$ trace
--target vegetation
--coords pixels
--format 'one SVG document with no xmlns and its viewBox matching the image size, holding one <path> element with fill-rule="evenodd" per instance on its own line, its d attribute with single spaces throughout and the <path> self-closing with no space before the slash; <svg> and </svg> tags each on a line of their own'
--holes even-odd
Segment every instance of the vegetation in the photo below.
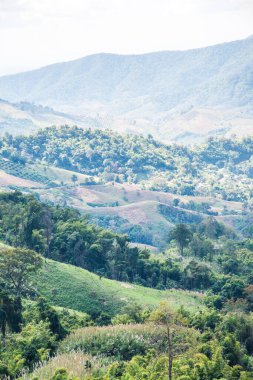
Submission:
<svg viewBox="0 0 253 380">
<path fill-rule="evenodd" d="M 252 333 L 253 323 L 252 316 L 239 312 L 224 313 L 213 309 L 203 312 L 192 314 L 187 313 L 182 309 L 177 312 L 171 312 L 167 304 L 162 304 L 148 316 L 144 324 L 110 326 L 106 327 L 90 327 L 78 330 L 65 339 L 60 345 L 60 349 L 57 357 L 45 364 L 33 374 L 39 378 L 53 379 L 56 374 L 62 374 L 61 379 L 97 379 L 101 380 L 118 379 L 126 380 L 131 379 L 158 379 L 162 380 L 173 379 L 187 380 L 204 379 L 252 379 L 252 373 Z M 84 358 L 85 367 L 80 375 L 80 361 Z M 65 369 L 59 369 L 58 363 L 65 364 Z M 70 362 L 70 358 L 76 363 L 76 367 Z M 95 363 L 96 357 L 100 358 Z"/>
<path fill-rule="evenodd" d="M 12 160 L 6 160 L 1 157 L 0 158 L 0 169 L 5 171 L 5 172 L 15 176 L 30 180 L 39 183 L 45 184 L 49 186 L 54 186 L 56 185 L 47 178 L 47 177 L 40 174 L 31 166 L 25 165 L 24 164 L 25 161 L 20 158 L 14 159 L 16 158 L 12 157 Z"/>
<path fill-rule="evenodd" d="M 176 289 L 162 290 L 153 289 L 134 284 L 126 283 L 122 283 L 101 277 L 81 268 L 61 263 L 55 261 L 47 260 L 42 269 L 35 278 L 38 292 L 50 301 L 52 304 L 85 312 L 96 318 L 100 316 L 102 307 L 105 316 L 110 318 L 120 312 L 123 307 L 127 304 L 137 304 L 145 308 L 157 306 L 162 301 L 167 301 L 171 303 L 175 309 L 184 305 L 187 309 L 192 311 L 204 308 L 201 295 L 197 293 Z"/>
<path fill-rule="evenodd" d="M 147 139 L 141 136 L 129 135 L 123 136 L 110 131 L 93 130 L 85 130 L 75 127 L 66 126 L 61 128 L 52 127 L 39 131 L 36 135 L 13 137 L 7 134 L 0 142 L 0 153 L 3 158 L 1 162 L 15 162 L 23 165 L 24 170 L 28 163 L 41 162 L 93 176 L 98 176 L 105 182 L 109 181 L 141 183 L 147 188 L 169 192 L 176 194 L 189 195 L 215 196 L 226 200 L 247 202 L 251 204 L 252 194 L 251 184 L 252 174 L 252 166 L 251 159 L 253 148 L 253 139 L 249 137 L 241 140 L 231 139 L 216 139 L 210 138 L 207 143 L 194 149 L 174 145 L 168 146 L 156 141 L 150 135 Z M 22 174 L 20 167 L 18 172 Z"/>
<path fill-rule="evenodd" d="M 83 380 L 175 380 L 248 380 L 253 378 L 253 230 L 251 217 L 251 158 L 253 140 L 249 138 L 239 141 L 210 139 L 206 145 L 192 149 L 168 146 L 155 142 L 152 137 L 132 136 L 123 137 L 107 131 L 92 131 L 66 127 L 59 129 L 53 127 L 30 137 L 14 137 L 7 135 L 1 140 L 0 147 L 3 162 L 20 167 L 20 173 L 33 165 L 41 165 L 41 161 L 71 170 L 68 174 L 68 182 L 73 192 L 77 191 L 81 179 L 123 182 L 137 182 L 151 189 L 175 192 L 170 203 L 157 202 L 160 212 L 168 223 L 166 249 L 158 254 L 132 245 L 128 236 L 106 229 L 113 223 L 120 224 L 123 232 L 127 221 L 119 217 L 109 218 L 93 213 L 103 227 L 92 225 L 89 219 L 74 208 L 42 202 L 34 195 L 24 194 L 18 191 L 0 192 L 0 379 Z M 193 202 L 195 195 L 213 195 L 225 199 L 243 201 L 239 234 L 222 222 L 223 218 L 206 202 Z M 113 210 L 121 206 L 113 198 L 107 202 L 90 201 L 88 206 L 92 209 L 109 208 Z M 132 237 L 146 233 L 144 228 L 132 228 Z M 185 204 L 181 194 L 192 196 Z M 127 193 L 122 190 L 127 204 Z M 156 201 L 146 203 L 148 208 Z M 216 186 L 213 181 L 223 184 Z"/>
<path fill-rule="evenodd" d="M 79 266 L 97 274 L 101 277 L 106 277 L 120 281 L 125 281 L 159 289 L 164 289 L 174 287 L 185 287 L 190 290 L 203 289 L 214 283 L 215 276 L 209 268 L 202 264 L 205 269 L 205 276 L 198 276 L 198 266 L 192 263 L 191 270 L 182 268 L 178 263 L 172 260 L 161 261 L 151 257 L 149 251 L 130 246 L 128 236 L 120 235 L 89 224 L 86 218 L 81 216 L 77 210 L 52 206 L 41 203 L 31 196 L 25 196 L 18 192 L 0 194 L 0 218 L 1 222 L 0 239 L 7 244 L 24 247 L 35 251 L 49 258 Z M 197 276 L 196 282 L 192 279 Z"/>
</svg>

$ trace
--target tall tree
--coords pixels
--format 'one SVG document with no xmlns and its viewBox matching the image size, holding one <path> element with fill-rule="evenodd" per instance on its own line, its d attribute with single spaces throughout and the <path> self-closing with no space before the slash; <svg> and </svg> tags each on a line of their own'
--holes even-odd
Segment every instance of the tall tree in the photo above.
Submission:
<svg viewBox="0 0 253 380">
<path fill-rule="evenodd" d="M 167 302 L 163 302 L 156 310 L 152 312 L 150 317 L 150 321 L 159 326 L 159 334 L 163 333 L 162 334 L 162 339 L 165 341 L 168 358 L 168 380 L 173 380 L 173 364 L 175 357 L 181 354 L 185 351 L 189 349 L 192 344 L 196 344 L 196 335 L 192 329 L 185 327 L 185 321 L 183 317 L 178 313 L 173 310 Z"/>
<path fill-rule="evenodd" d="M 176 242 L 178 246 L 180 254 L 183 255 L 184 251 L 184 248 L 189 244 L 192 234 L 189 228 L 184 224 L 178 224 L 172 231 L 170 235 L 170 240 L 174 239 Z"/>
<path fill-rule="evenodd" d="M 3 339 L 5 335 L 6 325 L 7 323 L 12 331 L 18 332 L 22 321 L 22 307 L 21 296 L 30 289 L 30 281 L 31 275 L 37 271 L 42 266 L 42 258 L 33 251 L 21 248 L 15 248 L 11 249 L 9 248 L 0 250 L 0 285 L 2 289 L 0 296 L 0 325 Z"/>
</svg>

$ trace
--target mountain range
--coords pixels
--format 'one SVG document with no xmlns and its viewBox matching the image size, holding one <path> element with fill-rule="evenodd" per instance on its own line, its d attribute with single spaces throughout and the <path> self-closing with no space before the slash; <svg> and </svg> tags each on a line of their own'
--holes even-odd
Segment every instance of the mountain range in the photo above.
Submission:
<svg viewBox="0 0 253 380">
<path fill-rule="evenodd" d="M 151 133 L 157 138 L 165 141 L 196 142 L 213 135 L 241 135 L 253 134 L 253 112 L 251 107 L 253 100 L 253 36 L 246 39 L 188 51 L 168 51 L 137 55 L 96 54 L 69 62 L 54 64 L 40 69 L 8 76 L 0 77 L 0 97 L 11 102 L 30 102 L 53 108 L 58 111 L 76 116 L 67 118 L 72 124 L 82 125 L 83 117 L 102 127 L 123 131 L 147 134 Z"/>
</svg>

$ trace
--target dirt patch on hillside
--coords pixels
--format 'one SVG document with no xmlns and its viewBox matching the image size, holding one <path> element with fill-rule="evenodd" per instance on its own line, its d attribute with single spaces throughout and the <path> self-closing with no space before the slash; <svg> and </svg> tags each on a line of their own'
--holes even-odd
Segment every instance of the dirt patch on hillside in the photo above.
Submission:
<svg viewBox="0 0 253 380">
<path fill-rule="evenodd" d="M 133 289 L 134 288 L 133 285 L 132 285 L 128 283 L 121 283 L 121 286 L 128 289 Z"/>
<path fill-rule="evenodd" d="M 148 222 L 148 218 L 146 212 L 142 209 L 139 207 L 134 206 L 136 205 L 131 205 L 127 206 L 117 207 L 118 215 L 121 217 L 125 219 L 126 219 L 133 224 L 141 224 L 146 223 Z"/>
</svg>

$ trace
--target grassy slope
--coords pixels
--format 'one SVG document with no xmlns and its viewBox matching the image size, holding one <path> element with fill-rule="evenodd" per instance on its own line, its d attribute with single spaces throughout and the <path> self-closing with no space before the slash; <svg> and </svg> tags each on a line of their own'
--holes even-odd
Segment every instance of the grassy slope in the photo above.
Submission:
<svg viewBox="0 0 253 380">
<path fill-rule="evenodd" d="M 34 167 L 39 173 L 43 173 L 48 179 L 58 184 L 62 182 L 67 185 L 73 185 L 72 176 L 73 174 L 77 176 L 78 179 L 77 179 L 79 183 L 85 182 L 86 179 L 90 177 L 90 176 L 72 171 L 52 166 L 49 166 L 35 163 Z M 93 179 L 95 179 L 94 176 Z M 98 180 L 97 177 L 96 180 Z"/>
<path fill-rule="evenodd" d="M 89 313 L 93 313 L 101 310 L 101 308 L 107 313 L 114 314 L 120 311 L 121 307 L 130 302 L 135 302 L 143 306 L 152 306 L 157 305 L 162 301 L 169 301 L 173 307 L 177 308 L 182 305 L 193 311 L 203 307 L 199 294 L 189 292 L 176 290 L 162 291 L 147 288 L 135 285 L 123 283 L 103 278 L 101 279 L 96 275 L 77 267 L 57 262 L 48 259 L 41 272 L 37 277 L 38 289 L 41 294 L 45 296 L 55 305 L 69 308 Z"/>
<path fill-rule="evenodd" d="M 9 248 L 11 248 L 9 246 L 0 241 L 0 249 Z"/>
</svg>

